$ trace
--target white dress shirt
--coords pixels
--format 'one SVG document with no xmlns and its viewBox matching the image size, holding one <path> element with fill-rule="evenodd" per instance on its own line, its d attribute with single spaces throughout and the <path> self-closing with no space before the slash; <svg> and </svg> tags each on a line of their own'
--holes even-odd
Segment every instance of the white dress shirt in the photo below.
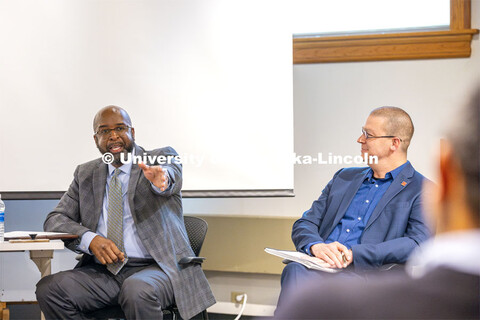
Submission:
<svg viewBox="0 0 480 320">
<path fill-rule="evenodd" d="M 441 234 L 424 243 L 417 249 L 407 263 L 407 271 L 412 277 L 416 278 L 421 277 L 430 271 L 438 267 L 445 267 L 460 272 L 476 275 L 480 275 L 480 252 L 479 248 L 480 240 L 480 229 L 473 229 L 462 231 L 452 232 Z"/>
</svg>

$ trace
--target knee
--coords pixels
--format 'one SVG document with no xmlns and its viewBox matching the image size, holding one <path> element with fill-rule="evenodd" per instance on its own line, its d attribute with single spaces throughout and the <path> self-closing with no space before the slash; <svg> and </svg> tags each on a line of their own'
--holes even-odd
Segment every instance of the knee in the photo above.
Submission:
<svg viewBox="0 0 480 320">
<path fill-rule="evenodd" d="M 51 285 L 52 281 L 52 274 L 41 279 L 40 280 L 36 285 L 36 289 L 35 293 L 36 295 L 37 301 L 41 302 L 46 300 L 49 297 L 51 297 L 52 287 Z"/>
<path fill-rule="evenodd" d="M 301 273 L 305 272 L 306 267 L 299 263 L 293 262 L 289 262 L 284 268 L 282 272 L 281 279 L 282 286 L 285 282 L 289 282 L 289 280 L 287 279 L 295 278 Z"/>
<path fill-rule="evenodd" d="M 119 298 L 119 302 L 122 306 L 129 305 L 134 305 L 146 301 L 153 302 L 157 301 L 156 292 L 155 288 L 150 284 L 139 279 L 133 278 L 127 278 L 123 283 L 120 291 Z"/>
<path fill-rule="evenodd" d="M 37 283 L 36 288 L 36 292 L 37 301 L 42 302 L 47 301 L 52 298 L 60 298 L 60 299 L 68 297 L 69 292 L 74 286 L 71 280 L 71 276 L 65 272 L 61 272 L 56 274 L 47 276 L 43 278 Z"/>
<path fill-rule="evenodd" d="M 63 287 L 66 284 L 65 277 L 62 273 L 57 273 L 59 274 L 50 275 L 43 278 L 37 283 L 36 288 L 36 298 L 40 305 L 47 303 L 51 301 L 63 300 L 68 296 L 68 288 Z"/>
<path fill-rule="evenodd" d="M 302 272 L 307 268 L 302 265 L 302 264 L 295 262 L 289 262 L 284 268 L 282 273 L 282 277 L 289 275 L 299 273 L 297 272 Z"/>
</svg>

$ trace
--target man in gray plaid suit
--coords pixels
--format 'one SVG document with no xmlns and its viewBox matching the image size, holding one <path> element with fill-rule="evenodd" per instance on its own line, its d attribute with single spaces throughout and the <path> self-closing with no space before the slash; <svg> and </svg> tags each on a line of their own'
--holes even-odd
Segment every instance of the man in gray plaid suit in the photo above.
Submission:
<svg viewBox="0 0 480 320">
<path fill-rule="evenodd" d="M 182 257 L 193 255 L 183 221 L 181 191 L 182 177 L 180 164 L 170 160 L 163 166 L 151 166 L 144 164 L 123 163 L 128 155 L 176 157 L 176 153 L 170 146 L 147 152 L 134 143 L 135 131 L 129 116 L 124 109 L 109 105 L 98 112 L 94 120 L 94 140 L 103 157 L 78 166 L 74 174 L 74 180 L 54 210 L 47 216 L 44 226 L 45 231 L 75 233 L 79 238 L 66 244 L 69 249 L 85 254 L 75 269 L 61 272 L 44 278 L 37 284 L 37 300 L 47 319 L 85 319 L 90 312 L 112 305 L 120 304 L 128 319 L 161 319 L 163 309 L 175 302 L 183 319 L 188 319 L 214 304 L 215 300 L 202 270 L 199 265 L 181 266 L 177 263 Z"/>
</svg>

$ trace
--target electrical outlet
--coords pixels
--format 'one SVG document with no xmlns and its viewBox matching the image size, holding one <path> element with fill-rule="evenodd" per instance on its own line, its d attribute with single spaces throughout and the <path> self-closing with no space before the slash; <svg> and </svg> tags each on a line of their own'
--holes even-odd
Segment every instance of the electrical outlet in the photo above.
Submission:
<svg viewBox="0 0 480 320">
<path fill-rule="evenodd" d="M 231 292 L 231 302 L 238 304 L 242 304 L 243 303 L 245 298 L 244 296 L 245 292 Z M 241 297 L 240 300 L 237 300 L 237 297 Z"/>
</svg>

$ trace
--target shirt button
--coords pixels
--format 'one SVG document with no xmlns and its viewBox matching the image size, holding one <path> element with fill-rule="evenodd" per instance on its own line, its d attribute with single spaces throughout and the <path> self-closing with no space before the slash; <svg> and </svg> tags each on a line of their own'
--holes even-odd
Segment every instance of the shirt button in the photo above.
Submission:
<svg viewBox="0 0 480 320">
<path fill-rule="evenodd" d="M 374 186 L 378 188 L 378 184 L 377 184 Z"/>
<path fill-rule="evenodd" d="M 366 203 L 369 203 L 369 200 L 366 200 Z"/>
<path fill-rule="evenodd" d="M 361 217 L 358 217 L 359 222 L 361 219 Z"/>
<path fill-rule="evenodd" d="M 346 232 L 349 233 L 350 231 L 350 229 L 347 229 Z"/>
</svg>

